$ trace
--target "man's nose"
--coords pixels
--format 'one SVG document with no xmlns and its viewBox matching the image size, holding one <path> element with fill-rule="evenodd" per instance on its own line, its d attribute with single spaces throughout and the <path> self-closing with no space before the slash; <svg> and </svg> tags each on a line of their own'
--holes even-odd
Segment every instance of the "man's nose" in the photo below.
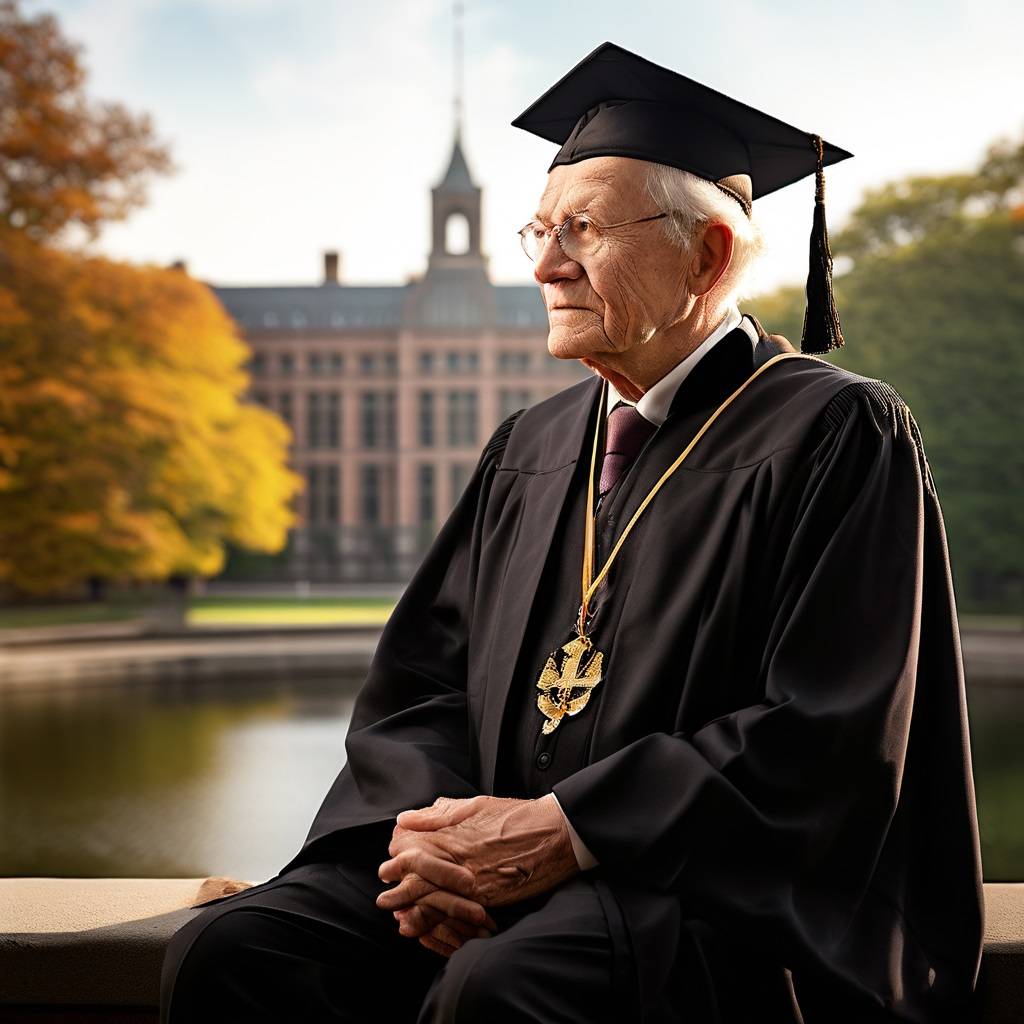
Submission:
<svg viewBox="0 0 1024 1024">
<path fill-rule="evenodd" d="M 565 278 L 576 279 L 583 275 L 583 269 L 580 264 L 566 256 L 556 236 L 556 231 L 551 231 L 546 236 L 542 247 L 535 262 L 534 277 L 539 284 L 549 283 L 556 280 Z"/>
</svg>

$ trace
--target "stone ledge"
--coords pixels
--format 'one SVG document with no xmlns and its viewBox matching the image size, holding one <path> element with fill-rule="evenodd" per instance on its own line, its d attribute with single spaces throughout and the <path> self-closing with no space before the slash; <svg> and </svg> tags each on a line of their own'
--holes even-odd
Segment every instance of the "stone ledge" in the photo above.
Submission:
<svg viewBox="0 0 1024 1024">
<path fill-rule="evenodd" d="M 95 879 L 30 877 L 0 879 L 0 1024 L 34 1021 L 38 1024 L 66 1024 L 104 1020 L 135 1024 L 156 1020 L 162 955 L 172 934 L 196 913 L 204 902 L 252 884 L 224 878 L 146 879 L 115 878 Z M 979 1024 L 1019 1024 L 1024 1018 L 1024 883 L 989 883 L 985 885 L 986 924 L 985 951 L 978 994 Z"/>
</svg>

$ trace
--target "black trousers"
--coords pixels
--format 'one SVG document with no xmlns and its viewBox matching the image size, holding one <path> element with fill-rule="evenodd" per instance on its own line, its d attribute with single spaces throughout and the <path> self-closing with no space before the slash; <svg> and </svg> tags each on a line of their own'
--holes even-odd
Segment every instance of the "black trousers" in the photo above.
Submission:
<svg viewBox="0 0 1024 1024">
<path fill-rule="evenodd" d="M 499 930 L 491 937 L 470 939 L 447 960 L 400 933 L 392 914 L 375 906 L 375 897 L 388 886 L 376 876 L 377 863 L 329 862 L 302 864 L 265 883 L 206 906 L 175 933 L 166 952 L 161 981 L 160 1024 L 201 1024 L 205 1022 L 407 1022 L 413 1024 L 536 1022 L 619 1022 L 629 1019 L 628 1009 L 617 1003 L 632 967 L 617 938 L 621 925 L 604 889 L 584 872 L 535 899 L 491 910 Z"/>
</svg>

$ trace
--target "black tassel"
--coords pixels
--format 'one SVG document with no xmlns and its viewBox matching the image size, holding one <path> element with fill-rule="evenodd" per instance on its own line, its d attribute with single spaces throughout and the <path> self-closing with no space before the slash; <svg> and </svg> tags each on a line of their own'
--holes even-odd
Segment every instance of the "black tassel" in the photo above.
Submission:
<svg viewBox="0 0 1024 1024">
<path fill-rule="evenodd" d="M 835 306 L 832 284 L 832 260 L 825 215 L 825 187 L 823 167 L 823 143 L 820 136 L 814 136 L 811 141 L 817 152 L 815 208 L 810 243 L 810 261 L 806 289 L 807 300 L 801 342 L 801 352 L 819 353 L 842 347 L 844 342 L 838 313 Z"/>
</svg>

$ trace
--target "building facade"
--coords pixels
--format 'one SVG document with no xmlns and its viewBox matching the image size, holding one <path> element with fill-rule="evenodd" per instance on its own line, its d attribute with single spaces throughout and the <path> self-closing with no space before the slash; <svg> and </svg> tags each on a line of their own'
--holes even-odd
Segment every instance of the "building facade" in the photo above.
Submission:
<svg viewBox="0 0 1024 1024">
<path fill-rule="evenodd" d="M 447 171 L 432 191 L 431 248 L 425 273 L 399 286 L 347 286 L 340 279 L 338 253 L 325 252 L 323 282 L 307 287 L 216 287 L 214 291 L 251 346 L 251 399 L 278 413 L 294 433 L 289 461 L 306 482 L 296 508 L 298 522 L 281 557 L 259 559 L 234 553 L 223 576 L 308 581 L 401 581 L 407 579 L 464 489 L 486 439 L 502 419 L 588 376 L 581 363 L 554 359 L 547 351 L 547 317 L 538 287 L 497 285 L 490 281 L 481 238 L 481 189 L 473 180 L 457 133 Z"/>
</svg>

